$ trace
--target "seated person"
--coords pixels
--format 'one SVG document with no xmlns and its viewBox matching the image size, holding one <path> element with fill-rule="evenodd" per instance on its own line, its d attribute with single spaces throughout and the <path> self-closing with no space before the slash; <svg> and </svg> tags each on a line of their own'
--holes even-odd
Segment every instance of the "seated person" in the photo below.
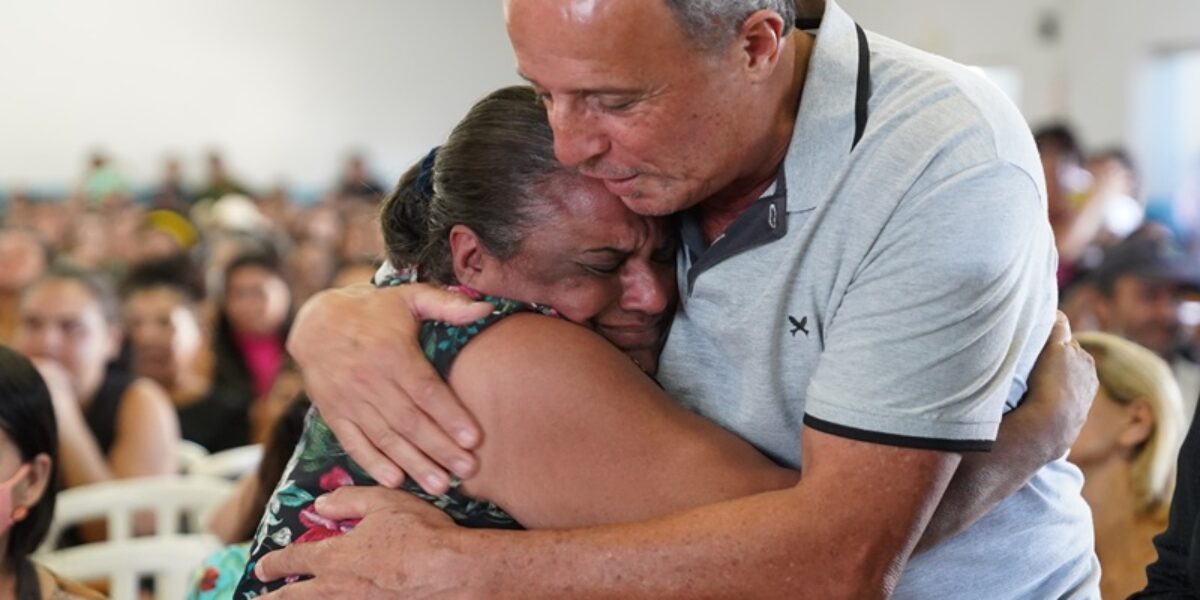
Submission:
<svg viewBox="0 0 1200 600">
<path fill-rule="evenodd" d="M 60 467 L 64 489 L 118 479 L 177 473 L 175 450 L 179 442 L 178 422 L 166 393 L 158 384 L 109 366 L 117 355 L 121 339 L 115 297 L 102 281 L 83 272 L 56 269 L 24 291 L 20 308 L 20 318 L 14 347 L 37 362 L 52 393 L 60 438 Z M 105 538 L 102 525 L 82 528 L 83 540 L 93 541 Z M 138 519 L 137 532 L 152 531 L 152 518 Z"/>
<path fill-rule="evenodd" d="M 29 558 L 43 542 L 52 520 L 59 477 L 55 463 L 58 456 L 58 440 L 54 409 L 47 387 L 31 362 L 6 346 L 0 346 L 0 567 L 0 598 L 35 599 L 72 599 L 93 600 L 104 596 L 76 583 L 64 580 Z"/>
<path fill-rule="evenodd" d="M 215 452 L 249 444 L 250 436 L 247 407 L 237 394 L 215 385 L 211 372 L 211 356 L 207 347 L 202 322 L 203 286 L 187 256 L 138 265 L 128 274 L 122 284 L 123 314 L 133 374 L 153 380 L 166 390 L 178 414 L 182 437 Z"/>
<path fill-rule="evenodd" d="M 293 397 L 290 404 L 273 424 L 264 446 L 263 457 L 257 470 L 242 479 L 233 495 L 215 511 L 209 522 L 209 530 L 229 545 L 206 558 L 194 576 L 187 596 L 190 600 L 229 599 L 242 576 L 249 558 L 250 541 L 254 536 L 276 483 L 284 473 L 290 457 L 301 436 L 310 402 L 302 395 Z"/>
<path fill-rule="evenodd" d="M 269 251 L 248 251 L 236 255 L 225 269 L 222 290 L 218 301 L 216 329 L 213 336 L 213 348 L 215 355 L 214 379 L 217 386 L 237 395 L 237 403 L 247 409 L 268 393 L 286 358 L 285 342 L 290 320 L 291 294 L 277 258 Z"/>
<path fill-rule="evenodd" d="M 1085 474 L 1083 494 L 1092 510 L 1096 539 L 1096 552 L 1101 564 L 1101 593 L 1104 598 L 1126 598 L 1146 585 L 1145 567 L 1155 559 L 1152 538 L 1165 529 L 1175 480 L 1175 463 L 1183 429 L 1183 407 L 1178 388 L 1166 362 L 1144 347 L 1110 334 L 1087 332 L 1076 335 L 1081 347 L 1095 358 L 1100 387 L 1080 436 L 1073 446 L 1069 457 Z"/>
<path fill-rule="evenodd" d="M 651 378 L 675 300 L 674 243 L 667 220 L 636 216 L 599 183 L 555 163 L 549 124 L 531 89 L 522 87 L 496 91 L 475 106 L 442 147 L 407 172 L 385 203 L 381 218 L 390 263 L 404 267 L 387 278 L 390 284 L 416 279 L 450 285 L 494 305 L 492 314 L 463 327 L 427 322 L 420 336 L 428 358 L 489 432 L 479 449 L 481 471 L 467 482 L 454 481 L 448 494 L 429 494 L 439 482 L 406 480 L 403 489 L 434 504 L 461 525 L 496 528 L 547 528 L 594 525 L 639 519 L 795 484 L 800 474 L 780 467 L 739 438 L 673 402 Z M 235 597 L 251 597 L 283 584 L 258 581 L 252 567 L 267 552 L 298 542 L 318 540 L 348 531 L 354 523 L 330 521 L 311 506 L 316 496 L 344 485 L 374 485 L 374 481 L 345 453 L 318 412 L 313 411 L 289 469 L 279 483 L 252 547 L 250 565 Z M 929 531 L 932 540 L 958 531 L 991 506 L 964 508 L 951 492 Z M 998 501 L 1055 454 L 1010 461 Z M 1011 418 L 1028 418 L 1043 402 L 1030 402 Z M 1013 451 L 1013 438 L 1002 433 L 996 453 Z M 630 487 L 629 471 L 639 472 L 638 485 Z"/>
</svg>

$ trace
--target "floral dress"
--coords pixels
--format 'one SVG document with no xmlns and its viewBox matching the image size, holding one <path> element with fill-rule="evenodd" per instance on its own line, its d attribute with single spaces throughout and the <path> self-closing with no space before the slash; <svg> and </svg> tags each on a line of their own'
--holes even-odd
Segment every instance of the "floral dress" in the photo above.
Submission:
<svg viewBox="0 0 1200 600">
<path fill-rule="evenodd" d="M 250 548 L 250 557 L 241 581 L 233 597 L 239 600 L 255 598 L 294 580 L 265 583 L 255 578 L 254 567 L 265 554 L 292 544 L 316 541 L 343 534 L 353 528 L 357 520 L 337 522 L 318 515 L 313 505 L 316 497 L 346 485 L 376 485 L 375 481 L 349 457 L 319 413 L 313 408 L 306 417 L 304 432 L 283 475 L 270 500 Z M 439 374 L 445 379 L 455 358 L 466 344 L 485 329 L 508 316 L 524 312 L 534 312 L 558 317 L 552 308 L 478 294 L 462 288 L 451 288 L 492 304 L 495 308 L 487 317 L 466 326 L 454 326 L 438 322 L 426 322 L 422 327 L 420 339 L 424 352 Z M 462 526 L 481 528 L 522 529 L 521 525 L 494 503 L 468 497 L 461 491 L 461 481 L 454 477 L 449 493 L 435 496 L 427 493 L 409 479 L 404 482 L 402 489 L 435 505 Z"/>
</svg>

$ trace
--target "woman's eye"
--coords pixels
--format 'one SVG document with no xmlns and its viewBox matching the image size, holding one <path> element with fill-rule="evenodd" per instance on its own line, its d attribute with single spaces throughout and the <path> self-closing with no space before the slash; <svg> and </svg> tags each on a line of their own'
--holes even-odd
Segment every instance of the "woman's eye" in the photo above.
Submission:
<svg viewBox="0 0 1200 600">
<path fill-rule="evenodd" d="M 607 276 L 615 275 L 619 271 L 620 265 L 583 265 L 585 269 L 598 275 Z"/>
</svg>

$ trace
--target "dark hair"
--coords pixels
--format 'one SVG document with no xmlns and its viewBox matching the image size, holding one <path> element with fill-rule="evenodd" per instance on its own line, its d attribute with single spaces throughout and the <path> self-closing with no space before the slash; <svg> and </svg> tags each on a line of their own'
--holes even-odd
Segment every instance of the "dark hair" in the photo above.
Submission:
<svg viewBox="0 0 1200 600">
<path fill-rule="evenodd" d="M 270 251 L 253 250 L 239 254 L 231 261 L 225 269 L 222 288 L 222 295 L 228 291 L 229 283 L 234 273 L 238 270 L 245 267 L 259 267 L 278 277 L 286 283 L 288 281 L 283 272 L 281 262 L 277 253 Z"/>
<path fill-rule="evenodd" d="M 396 266 L 419 264 L 420 279 L 440 283 L 454 283 L 448 238 L 450 229 L 458 223 L 469 227 L 478 237 L 485 250 L 503 260 L 513 257 L 543 202 L 542 186 L 558 173 L 571 173 L 554 158 L 553 136 L 544 108 L 530 86 L 513 86 L 493 92 L 474 105 L 437 152 L 432 167 L 433 194 L 416 183 L 422 170 L 420 161 L 402 176 L 396 188 L 385 198 L 380 218 L 388 259 Z"/>
<path fill-rule="evenodd" d="M 135 293 L 149 289 L 164 288 L 177 292 L 189 302 L 194 304 L 204 300 L 204 284 L 201 276 L 192 259 L 185 254 L 140 264 L 133 268 L 125 277 L 119 287 L 120 298 L 127 300 Z"/>
<path fill-rule="evenodd" d="M 70 266 L 56 265 L 48 270 L 43 276 L 26 288 L 22 296 L 29 294 L 43 285 L 52 281 L 68 281 L 77 283 L 84 287 L 93 298 L 100 306 L 102 314 L 107 324 L 112 325 L 119 322 L 119 309 L 117 297 L 110 282 L 99 274 L 86 271 Z"/>
<path fill-rule="evenodd" d="M 283 474 L 292 455 L 303 434 L 305 419 L 311 405 L 309 398 L 302 391 L 275 422 L 263 447 L 263 455 L 257 471 L 257 488 L 249 511 L 245 516 L 239 529 L 238 539 L 244 540 L 253 538 L 270 497 Z"/>
<path fill-rule="evenodd" d="M 1039 152 L 1054 151 L 1064 155 L 1068 158 L 1077 162 L 1082 162 L 1083 158 L 1081 147 L 1072 128 L 1065 123 L 1050 123 L 1034 131 L 1034 139 Z"/>
<path fill-rule="evenodd" d="M 10 560 L 19 559 L 35 551 L 45 538 L 52 520 L 59 483 L 58 436 L 54 411 L 48 388 L 31 361 L 6 346 L 0 346 L 0 427 L 18 449 L 23 462 L 31 461 L 40 454 L 46 454 L 52 461 L 46 490 L 25 519 L 13 526 L 9 533 L 8 554 Z"/>
</svg>

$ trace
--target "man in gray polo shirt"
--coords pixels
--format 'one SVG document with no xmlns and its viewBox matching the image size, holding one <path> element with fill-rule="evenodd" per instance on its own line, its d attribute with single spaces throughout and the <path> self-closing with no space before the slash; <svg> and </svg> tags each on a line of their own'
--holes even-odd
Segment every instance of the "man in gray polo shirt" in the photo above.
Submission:
<svg viewBox="0 0 1200 600">
<path fill-rule="evenodd" d="M 663 214 L 685 210 L 679 274 L 682 304 L 662 359 L 660 378 L 672 394 L 804 474 L 796 488 L 707 507 L 658 521 L 580 531 L 503 534 L 446 533 L 429 565 L 441 578 L 488 595 L 602 597 L 722 596 L 729 597 L 1088 598 L 1097 596 L 1098 566 L 1092 553 L 1090 516 L 1079 494 L 1081 475 L 1064 461 L 1055 461 L 965 532 L 908 559 L 964 453 L 989 449 L 1004 409 L 1014 407 L 1054 317 L 1056 267 L 1039 161 L 1021 117 L 996 89 L 970 70 L 863 31 L 832 1 L 821 20 L 792 30 L 791 7 L 774 0 L 706 4 L 679 0 L 508 0 L 505 15 L 520 69 L 545 98 L 560 160 L 600 179 L 638 213 Z M 407 591 L 416 573 L 401 570 L 390 591 Z M 448 411 L 425 399 L 418 402 L 440 424 Z"/>
</svg>

